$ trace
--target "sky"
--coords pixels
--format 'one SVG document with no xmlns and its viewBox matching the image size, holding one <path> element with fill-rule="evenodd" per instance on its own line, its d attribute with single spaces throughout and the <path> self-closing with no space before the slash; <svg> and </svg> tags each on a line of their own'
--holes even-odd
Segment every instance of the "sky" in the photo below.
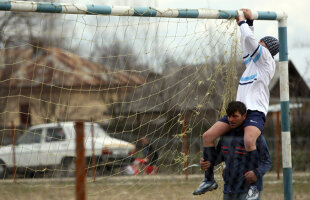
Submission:
<svg viewBox="0 0 310 200">
<path fill-rule="evenodd" d="M 235 0 L 105 0 L 104 4 L 119 6 L 149 6 L 157 8 L 184 8 L 192 9 L 205 8 L 219 10 L 237 10 L 243 8 L 248 8 L 255 11 L 266 11 L 285 12 L 288 16 L 287 26 L 288 44 L 288 56 L 295 66 L 297 70 L 306 82 L 310 89 L 310 75 L 309 71 L 310 57 L 310 15 L 308 14 L 310 6 L 310 0 Z M 255 34 L 258 39 L 268 35 L 278 37 L 278 21 L 260 21 L 258 20 L 254 22 L 255 30 Z M 97 0 L 98 4 L 102 4 L 102 0 Z M 274 58 L 278 61 L 278 55 Z M 88 1 L 97 1 L 95 0 L 85 0 Z"/>
<path fill-rule="evenodd" d="M 310 27 L 309 23 L 310 19 L 309 15 L 307 15 L 308 10 L 310 7 L 310 0 L 300 0 L 296 1 L 290 0 L 261 0 L 257 1 L 249 0 L 183 0 L 109 0 L 105 3 L 112 5 L 119 5 L 142 6 L 150 6 L 166 8 L 187 8 L 191 9 L 200 8 L 206 8 L 219 10 L 237 10 L 241 8 L 247 8 L 258 11 L 277 11 L 284 12 L 288 14 L 288 44 L 289 48 L 299 47 L 304 46 L 310 46 Z M 254 23 L 256 24 L 255 29 L 258 38 L 268 35 L 277 36 L 278 32 L 277 26 L 277 22 L 265 21 L 258 21 Z"/>
<path fill-rule="evenodd" d="M 217 10 L 237 10 L 243 8 L 248 8 L 257 11 L 268 11 L 283 12 L 287 13 L 288 17 L 287 32 L 288 30 L 288 51 L 289 57 L 295 55 L 299 56 L 298 51 L 302 48 L 310 49 L 310 26 L 309 24 L 310 18 L 307 13 L 310 6 L 310 0 L 256 0 L 257 1 L 249 0 L 104 0 L 106 1 L 98 0 L 84 0 L 80 1 L 68 0 L 57 0 L 60 2 L 64 2 L 92 4 L 101 5 L 128 6 L 132 7 L 137 6 L 161 8 L 173 8 L 192 9 L 205 8 Z M 267 35 L 278 37 L 278 21 L 261 21 L 257 20 L 254 22 L 255 30 L 255 34 L 258 40 L 259 39 Z M 89 36 L 93 38 L 93 29 L 87 27 Z M 306 69 L 309 61 L 303 62 L 303 69 Z M 93 22 L 97 23 L 97 20 L 89 20 L 89 23 Z M 169 23 L 170 29 L 176 29 Z M 202 27 L 202 31 L 207 30 L 206 27 Z M 174 37 L 174 43 L 179 43 Z M 186 31 L 190 30 L 190 27 L 186 27 Z M 138 36 L 135 37 L 133 41 L 137 40 Z M 278 60 L 278 54 L 274 59 Z M 176 30 L 172 30 L 172 33 L 176 32 Z M 301 71 L 302 75 L 306 71 Z M 214 23 L 214 27 L 218 24 Z M 199 29 L 195 31 L 199 33 Z M 197 40 L 199 44 L 201 40 Z M 88 48 L 84 48 L 90 52 Z M 136 31 L 140 33 L 143 31 Z M 201 35 L 197 35 L 199 38 Z M 310 80 L 310 74 L 308 78 Z M 306 56 L 306 54 L 302 59 Z"/>
</svg>

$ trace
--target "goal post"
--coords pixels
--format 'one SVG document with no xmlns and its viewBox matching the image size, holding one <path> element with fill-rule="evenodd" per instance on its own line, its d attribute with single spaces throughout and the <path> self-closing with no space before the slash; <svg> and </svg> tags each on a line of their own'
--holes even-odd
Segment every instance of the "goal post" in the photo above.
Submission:
<svg viewBox="0 0 310 200">
<path fill-rule="evenodd" d="M 293 199 L 292 176 L 292 167 L 291 148 L 291 144 L 290 121 L 290 112 L 289 103 L 290 105 L 289 96 L 289 81 L 288 62 L 288 58 L 287 35 L 287 17 L 282 17 L 284 18 L 278 20 L 278 32 L 280 45 L 279 60 L 280 84 L 280 91 L 281 113 L 281 130 L 282 152 L 283 179 L 284 185 L 284 199 L 289 200 Z"/>
<path fill-rule="evenodd" d="M 200 9 L 175 9 L 165 8 L 143 7 L 116 6 L 76 4 L 62 3 L 37 2 L 25 1 L 14 1 L 0 0 L 0 11 L 28 12 L 49 13 L 72 14 L 100 15 L 123 16 L 150 17 L 175 18 L 188 18 L 211 19 L 232 19 L 237 17 L 237 10 L 215 10 L 202 8 Z M 286 200 L 293 200 L 292 177 L 291 139 L 290 126 L 289 93 L 288 64 L 287 30 L 287 14 L 283 12 L 253 11 L 255 21 L 256 20 L 278 20 L 278 32 L 280 44 L 279 62 L 280 80 L 281 121 L 282 141 L 282 156 L 284 183 L 284 196 Z"/>
</svg>

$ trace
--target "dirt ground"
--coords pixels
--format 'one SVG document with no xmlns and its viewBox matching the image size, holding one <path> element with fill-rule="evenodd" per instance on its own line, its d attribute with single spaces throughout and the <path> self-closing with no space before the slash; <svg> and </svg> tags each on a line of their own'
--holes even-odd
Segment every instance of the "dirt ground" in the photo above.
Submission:
<svg viewBox="0 0 310 200">
<path fill-rule="evenodd" d="M 197 200 L 204 199 L 222 199 L 222 193 L 223 185 L 219 176 L 216 178 L 220 186 L 216 191 L 209 192 L 203 195 L 197 197 L 192 195 L 193 190 L 198 186 L 201 179 L 200 175 L 190 175 L 187 181 L 183 175 L 150 175 L 146 176 L 142 175 L 137 176 L 128 176 L 98 177 L 94 183 L 91 178 L 87 179 L 86 199 L 91 200 L 103 199 L 112 200 L 138 200 L 165 199 L 182 200 L 193 199 Z M 75 192 L 76 188 L 74 179 L 54 179 L 46 179 L 18 179 L 15 184 L 12 179 L 8 179 L 0 181 L 1 200 L 43 200 L 59 200 L 61 199 L 72 200 L 76 199 Z M 275 174 L 269 173 L 264 177 L 264 190 L 262 194 L 262 199 L 268 199 L 277 200 L 284 199 L 282 177 L 278 181 Z M 310 173 L 293 173 L 293 191 L 295 200 L 303 200 L 310 199 Z"/>
</svg>

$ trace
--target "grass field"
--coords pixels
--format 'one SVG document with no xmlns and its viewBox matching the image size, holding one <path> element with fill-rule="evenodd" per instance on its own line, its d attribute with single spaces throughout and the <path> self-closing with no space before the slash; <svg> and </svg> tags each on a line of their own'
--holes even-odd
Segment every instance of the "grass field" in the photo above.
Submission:
<svg viewBox="0 0 310 200">
<path fill-rule="evenodd" d="M 197 197 L 192 195 L 193 190 L 197 187 L 200 181 L 201 177 L 197 175 L 191 175 L 186 182 L 184 176 L 171 176 L 167 175 L 145 176 L 139 176 L 132 177 L 125 176 L 109 177 L 98 177 L 96 181 L 92 183 L 91 179 L 87 179 L 87 200 L 100 200 L 104 199 L 111 200 L 140 200 L 161 199 L 178 200 L 193 199 L 197 200 L 204 199 L 222 199 L 222 184 L 217 190 Z M 0 182 L 1 200 L 58 200 L 60 199 L 71 200 L 75 199 L 75 183 L 74 179 L 20 179 L 14 184 L 12 180 L 8 179 Z M 283 190 L 282 179 L 277 180 L 275 174 L 269 173 L 264 177 L 264 190 L 261 199 L 276 200 L 284 199 Z M 310 173 L 293 173 L 293 180 L 294 200 L 306 200 L 310 199 Z"/>
</svg>

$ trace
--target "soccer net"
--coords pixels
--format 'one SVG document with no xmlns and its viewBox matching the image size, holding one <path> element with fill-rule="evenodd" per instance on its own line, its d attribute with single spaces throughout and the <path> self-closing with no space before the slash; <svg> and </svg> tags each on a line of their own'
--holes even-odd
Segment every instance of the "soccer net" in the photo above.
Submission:
<svg viewBox="0 0 310 200">
<path fill-rule="evenodd" d="M 81 120 L 85 122 L 84 138 L 87 178 L 87 199 L 97 199 L 103 196 L 109 199 L 190 198 L 203 177 L 199 167 L 195 166 L 202 155 L 202 135 L 219 117 L 224 115 L 227 103 L 235 98 L 239 74 L 243 67 L 235 20 L 227 20 L 180 18 L 155 18 L 147 17 L 37 13 L 23 12 L 1 11 L 0 26 L 0 120 L 0 152 L 1 176 L 10 183 L 13 178 L 13 161 L 15 160 L 17 171 L 16 179 L 20 192 L 14 192 L 14 184 L 6 184 L 2 194 L 12 200 L 33 195 L 34 190 L 38 199 L 46 198 L 55 199 L 60 197 L 73 199 L 75 186 L 72 178 L 75 170 L 73 153 L 75 141 L 74 121 Z M 155 161 L 150 166 L 143 160 L 145 152 L 149 149 L 142 141 L 143 136 L 147 139 L 158 156 L 148 158 Z M 209 194 L 212 199 L 221 199 L 223 184 L 220 188 Z M 13 160 L 12 132 L 16 133 L 15 157 Z M 217 168 L 216 181 L 222 183 L 221 168 Z M 95 160 L 92 159 L 92 143 L 94 147 Z M 95 164 L 95 180 L 92 173 Z M 58 135 L 58 131 L 63 131 L 62 135 Z"/>
</svg>

